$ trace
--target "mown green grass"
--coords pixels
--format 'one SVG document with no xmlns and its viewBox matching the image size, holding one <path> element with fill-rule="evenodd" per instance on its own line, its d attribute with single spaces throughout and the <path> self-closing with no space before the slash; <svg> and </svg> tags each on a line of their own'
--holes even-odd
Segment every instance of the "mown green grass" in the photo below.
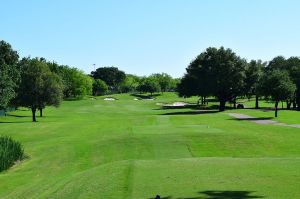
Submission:
<svg viewBox="0 0 300 199">
<path fill-rule="evenodd" d="M 11 116 L 0 118 L 0 131 L 2 135 L 8 135 L 24 144 L 25 153 L 30 157 L 7 171 L 0 172 L 0 198 L 122 198 L 135 199 L 150 198 L 159 193 L 162 197 L 179 198 L 210 198 L 207 194 L 198 192 L 213 191 L 222 191 L 226 193 L 244 193 L 249 196 L 259 196 L 267 198 L 300 198 L 300 129 L 273 125 L 260 125 L 247 121 L 239 121 L 228 116 L 228 112 L 237 112 L 259 117 L 266 117 L 274 113 L 251 110 L 232 110 L 220 113 L 198 113 L 192 109 L 162 109 L 155 103 L 165 103 L 179 101 L 195 102 L 196 98 L 182 100 L 172 93 L 166 93 L 152 101 L 133 101 L 134 97 L 126 94 L 114 96 L 120 100 L 114 101 L 104 101 L 102 96 L 97 100 L 89 99 L 78 101 L 65 101 L 59 109 L 51 108 L 45 109 L 45 118 L 38 118 L 38 123 L 31 123 L 30 111 L 17 111 Z M 278 120 L 288 123 L 300 123 L 300 113 L 293 111 L 280 111 Z"/>
</svg>

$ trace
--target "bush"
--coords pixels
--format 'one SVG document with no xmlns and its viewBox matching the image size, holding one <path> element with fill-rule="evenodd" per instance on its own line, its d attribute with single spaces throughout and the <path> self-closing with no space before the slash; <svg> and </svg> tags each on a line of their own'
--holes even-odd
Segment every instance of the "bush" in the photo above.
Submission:
<svg viewBox="0 0 300 199">
<path fill-rule="evenodd" d="M 0 138 L 0 172 L 7 169 L 12 166 L 15 162 L 23 159 L 24 155 L 23 147 L 22 146 L 19 142 L 15 141 L 9 137 L 3 136 L 1 137 Z"/>
</svg>

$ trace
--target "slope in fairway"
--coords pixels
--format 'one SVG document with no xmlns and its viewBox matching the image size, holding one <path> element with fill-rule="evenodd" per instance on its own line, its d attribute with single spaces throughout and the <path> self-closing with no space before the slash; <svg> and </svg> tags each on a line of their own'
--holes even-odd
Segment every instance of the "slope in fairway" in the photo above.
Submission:
<svg viewBox="0 0 300 199">
<path fill-rule="evenodd" d="M 30 158 L 8 170 L 0 173 L 0 198 L 126 198 L 130 199 L 153 198 L 157 193 L 166 198 L 293 198 L 300 198 L 300 130 L 283 126 L 265 125 L 260 125 L 247 121 L 238 121 L 231 118 L 227 113 L 209 112 L 198 112 L 188 109 L 161 110 L 155 103 L 163 103 L 181 101 L 172 93 L 165 93 L 156 100 L 152 101 L 133 101 L 134 97 L 129 95 L 117 95 L 118 101 L 106 101 L 101 98 L 97 100 L 88 99 L 79 101 L 65 101 L 59 109 L 50 108 L 45 110 L 45 118 L 38 118 L 39 123 L 31 123 L 30 111 L 15 111 L 12 116 L 0 118 L 0 134 L 11 136 L 24 144 L 25 151 Z M 272 113 L 247 110 L 240 110 L 238 112 L 260 117 L 267 116 Z M 292 112 L 292 122 L 300 123 L 300 113 Z M 289 117 L 289 112 L 282 111 L 282 117 Z M 288 119 L 281 118 L 288 124 Z"/>
</svg>

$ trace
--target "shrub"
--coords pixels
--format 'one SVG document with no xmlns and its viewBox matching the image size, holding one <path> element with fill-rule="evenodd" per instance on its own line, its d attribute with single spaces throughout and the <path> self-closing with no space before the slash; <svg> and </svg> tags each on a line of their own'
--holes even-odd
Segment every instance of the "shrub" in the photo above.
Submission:
<svg viewBox="0 0 300 199">
<path fill-rule="evenodd" d="M 23 159 L 24 155 L 23 147 L 22 146 L 19 142 L 15 141 L 9 137 L 4 136 L 0 136 L 0 172 L 7 169 L 12 166 L 15 162 Z"/>
</svg>

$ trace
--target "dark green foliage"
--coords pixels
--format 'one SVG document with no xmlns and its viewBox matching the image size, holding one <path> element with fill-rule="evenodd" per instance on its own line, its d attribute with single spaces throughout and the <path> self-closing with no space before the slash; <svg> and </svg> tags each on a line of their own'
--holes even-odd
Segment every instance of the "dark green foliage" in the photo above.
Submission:
<svg viewBox="0 0 300 199">
<path fill-rule="evenodd" d="M 140 77 L 136 76 L 137 75 L 126 74 L 126 76 L 125 80 L 121 83 L 120 87 L 120 91 L 123 93 L 133 92 L 136 91 L 140 81 Z"/>
<path fill-rule="evenodd" d="M 257 97 L 256 98 L 256 103 L 255 108 L 259 108 L 258 100 L 261 95 L 260 91 L 261 79 L 263 75 L 264 70 L 266 65 L 266 63 L 264 63 L 260 60 L 251 60 L 247 65 L 245 72 L 244 88 L 244 92 L 245 96 L 249 99 L 253 96 Z"/>
<path fill-rule="evenodd" d="M 265 97 L 269 98 L 273 101 L 275 102 L 275 117 L 277 117 L 278 102 L 288 100 L 294 98 L 295 93 L 296 89 L 296 85 L 294 84 L 289 76 L 288 72 L 276 69 L 277 70 L 272 70 L 267 72 L 262 79 L 262 87 Z"/>
<path fill-rule="evenodd" d="M 91 74 L 94 79 L 100 79 L 104 81 L 112 90 L 117 91 L 118 91 L 120 84 L 125 80 L 126 76 L 124 72 L 119 70 L 117 67 L 102 67 L 97 69 L 95 70 L 97 71 L 92 71 Z"/>
<path fill-rule="evenodd" d="M 165 92 L 170 90 L 172 81 L 172 77 L 169 75 L 165 73 L 155 73 L 157 74 L 152 74 L 150 77 L 159 84 L 160 88 L 162 92 Z"/>
<path fill-rule="evenodd" d="M 56 75 L 51 72 L 46 62 L 37 58 L 33 59 L 26 58 L 21 61 L 21 82 L 18 91 L 18 95 L 16 99 L 16 104 L 20 106 L 29 107 L 32 111 L 32 118 L 34 122 L 36 121 L 35 114 L 36 110 L 39 109 L 42 117 L 42 109 L 46 106 L 58 106 L 62 99 L 62 86 L 60 78 Z"/>
<path fill-rule="evenodd" d="M 7 43 L 4 41 L 0 41 L 0 108 L 6 108 L 7 106 L 10 102 L 16 95 L 16 91 L 17 85 L 19 81 L 20 76 L 19 71 L 17 67 L 18 57 L 19 59 L 18 53 L 12 49 L 11 45 Z"/>
<path fill-rule="evenodd" d="M 154 79 L 150 77 L 146 77 L 146 78 L 141 79 L 140 83 L 137 89 L 140 92 L 150 93 L 151 95 L 156 92 L 160 92 L 160 86 L 158 82 Z"/>
<path fill-rule="evenodd" d="M 207 48 L 205 52 L 201 53 L 188 67 L 186 76 L 181 80 L 184 81 L 178 87 L 181 96 L 186 96 L 195 95 L 205 97 L 210 95 L 214 96 L 219 99 L 220 105 L 220 111 L 223 111 L 225 108 L 225 103 L 228 101 L 235 101 L 236 97 L 242 94 L 244 84 L 246 61 L 237 56 L 231 49 L 226 49 L 222 47 L 218 49 L 216 48 Z M 192 85 L 194 88 L 185 88 L 185 85 Z"/>
<path fill-rule="evenodd" d="M 300 58 L 296 57 L 291 57 L 288 59 L 286 59 L 282 56 L 277 56 L 279 57 L 275 57 L 272 61 L 271 60 L 267 68 L 267 71 L 270 71 L 277 70 L 289 72 L 288 73 L 291 79 L 296 86 L 297 87 L 293 98 L 287 100 L 287 104 L 288 110 L 293 102 L 294 105 L 294 107 L 295 109 L 297 105 L 297 109 L 300 110 Z"/>
<path fill-rule="evenodd" d="M 95 79 L 97 80 L 94 80 L 93 87 L 93 95 L 96 96 L 101 95 L 105 95 L 107 93 L 108 89 L 108 87 L 104 81 L 99 79 Z"/>
<path fill-rule="evenodd" d="M 23 159 L 24 155 L 24 153 L 22 145 L 20 143 L 13 140 L 9 137 L 0 136 L 0 171 L 2 171 L 7 169 L 13 165 L 16 161 L 19 161 Z"/>
<path fill-rule="evenodd" d="M 181 80 L 179 84 L 177 86 L 177 91 L 179 96 L 182 97 L 186 97 L 197 96 L 199 95 L 198 90 L 199 89 L 198 86 L 197 78 L 195 76 L 188 74 L 186 74 Z"/>
</svg>

